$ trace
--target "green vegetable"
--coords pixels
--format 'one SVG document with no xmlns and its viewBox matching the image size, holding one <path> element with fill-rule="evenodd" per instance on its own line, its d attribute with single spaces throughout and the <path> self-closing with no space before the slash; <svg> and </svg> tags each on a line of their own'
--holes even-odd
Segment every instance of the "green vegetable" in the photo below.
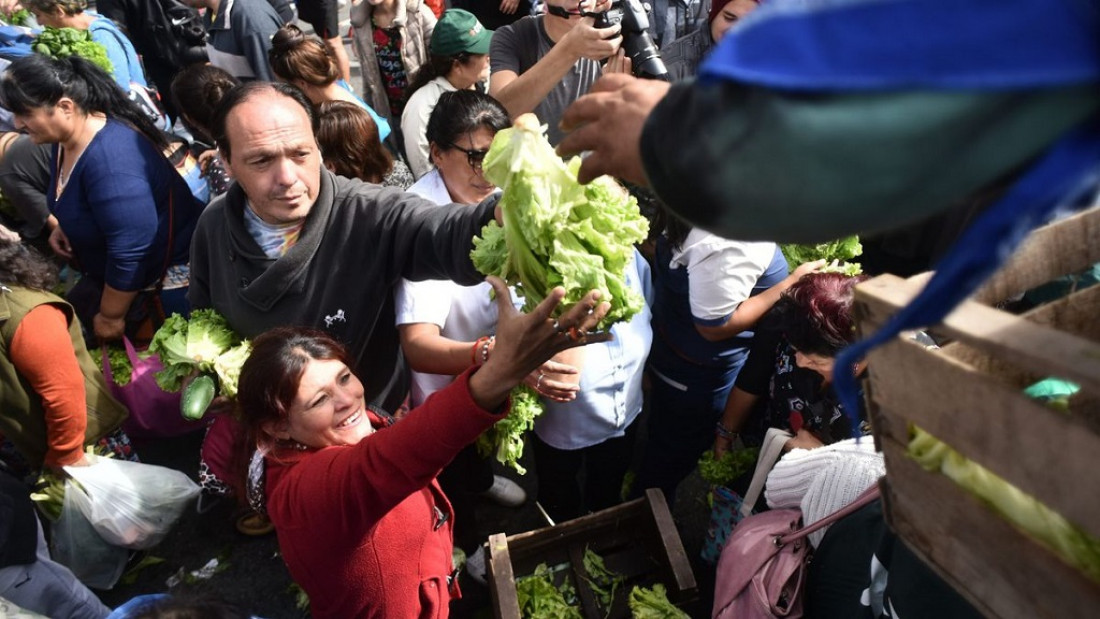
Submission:
<svg viewBox="0 0 1100 619">
<path fill-rule="evenodd" d="M 124 348 L 117 344 L 110 344 L 107 349 L 109 365 L 113 381 L 120 386 L 125 386 L 131 381 L 133 368 L 128 356 Z"/>
<path fill-rule="evenodd" d="M 654 585 L 652 589 L 636 586 L 632 590 L 628 599 L 633 619 L 690 619 L 689 615 L 676 607 L 668 600 L 665 586 L 659 583 Z"/>
<path fill-rule="evenodd" d="M 104 46 L 92 40 L 90 31 L 71 28 L 59 28 L 45 27 L 42 32 L 38 35 L 32 48 L 36 53 L 55 58 L 63 58 L 73 55 L 79 56 L 92 62 L 109 74 L 113 74 L 114 68 L 108 57 Z"/>
<path fill-rule="evenodd" d="M 239 351 L 235 351 L 223 361 L 224 368 L 220 373 L 215 366 L 218 357 L 241 343 L 241 339 L 229 326 L 224 318 L 211 309 L 193 310 L 189 321 L 178 314 L 171 315 L 154 335 L 149 345 L 149 350 L 159 355 L 164 367 L 155 377 L 158 385 L 166 391 L 177 392 L 181 389 L 184 378 L 197 371 L 211 373 L 228 374 L 228 366 L 237 361 L 244 363 Z M 235 378 L 231 382 L 234 395 L 236 383 Z"/>
<path fill-rule="evenodd" d="M 64 479 L 49 471 L 44 471 L 37 480 L 34 486 L 34 490 L 29 496 L 41 512 L 50 521 L 55 522 L 59 519 L 62 512 L 65 493 Z"/>
<path fill-rule="evenodd" d="M 29 10 L 21 8 L 8 15 L 4 15 L 3 19 L 7 24 L 18 26 L 26 26 L 31 18 L 31 14 Z"/>
<path fill-rule="evenodd" d="M 782 244 L 780 248 L 792 271 L 802 264 L 818 260 L 825 260 L 830 263 L 823 271 L 828 272 L 837 272 L 852 276 L 860 274 L 862 270 L 858 262 L 852 262 L 852 259 L 862 254 L 863 249 L 857 236 L 851 236 L 829 242 L 816 244 Z"/>
<path fill-rule="evenodd" d="M 1024 493 L 987 469 L 967 458 L 923 430 L 912 426 L 908 453 L 926 470 L 940 472 L 984 502 L 1029 536 L 1050 548 L 1065 561 L 1095 581 L 1100 582 L 1100 541 L 1032 497 Z"/>
<path fill-rule="evenodd" d="M 554 586 L 551 572 L 545 563 L 540 563 L 531 576 L 517 580 L 516 587 L 521 616 L 525 619 L 584 619 L 579 609 L 567 602 L 566 594 L 575 600 L 576 596 L 572 586 L 567 581 L 560 589 Z"/>
<path fill-rule="evenodd" d="M 605 618 L 610 614 L 615 594 L 618 588 L 624 581 L 624 577 L 609 570 L 606 566 L 602 557 L 586 546 L 582 561 L 585 569 L 589 576 L 586 580 L 590 588 L 595 595 L 598 603 L 605 611 Z"/>
<path fill-rule="evenodd" d="M 511 407 L 509 413 L 482 434 L 476 441 L 476 447 L 483 457 L 494 455 L 500 463 L 511 467 L 520 474 L 526 474 L 526 469 L 520 465 L 519 461 L 523 454 L 525 433 L 533 428 L 534 420 L 545 411 L 543 405 L 535 391 L 521 384 L 511 391 Z"/>
<path fill-rule="evenodd" d="M 625 271 L 634 253 L 633 245 L 645 240 L 649 222 L 640 214 L 636 200 L 607 176 L 582 186 L 575 180 L 581 161 L 575 158 L 568 166 L 556 155 L 533 115 L 522 115 L 512 128 L 498 132 L 484 161 L 485 177 L 504 190 L 499 203 L 504 221 L 503 229 L 494 221 L 484 227 L 480 237 L 474 237 L 473 263 L 483 274 L 499 276 L 524 296 L 526 312 L 536 307 L 554 286 L 563 286 L 567 294 L 555 314 L 561 314 L 590 291 L 598 288 L 612 307 L 598 328 L 629 319 L 642 308 L 643 298 L 625 285 Z"/>
<path fill-rule="evenodd" d="M 241 368 L 251 353 L 251 343 L 247 340 L 217 356 L 214 360 L 213 367 L 217 374 L 221 394 L 230 398 L 236 398 L 237 388 Z"/>
<path fill-rule="evenodd" d="M 725 452 L 720 459 L 715 460 L 713 450 L 708 449 L 703 454 L 698 463 L 699 472 L 702 479 L 712 486 L 725 486 L 738 478 L 755 465 L 759 452 L 759 448 L 744 448 Z"/>
<path fill-rule="evenodd" d="M 181 413 L 185 419 L 197 420 L 202 418 L 217 392 L 215 382 L 209 375 L 203 374 L 191 381 L 183 391 L 181 399 Z"/>
</svg>

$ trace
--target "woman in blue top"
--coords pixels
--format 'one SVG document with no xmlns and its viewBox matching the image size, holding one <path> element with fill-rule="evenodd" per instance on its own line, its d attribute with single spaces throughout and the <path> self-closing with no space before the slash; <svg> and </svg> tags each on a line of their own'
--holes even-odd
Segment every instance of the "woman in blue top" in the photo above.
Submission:
<svg viewBox="0 0 1100 619">
<path fill-rule="evenodd" d="M 651 487 L 661 488 L 671 503 L 678 483 L 693 470 L 701 454 L 712 445 L 715 427 L 722 414 L 729 391 L 748 354 L 756 321 L 778 300 L 781 294 L 804 274 L 824 266 L 823 260 L 804 264 L 788 275 L 788 265 L 775 243 L 731 241 L 694 228 L 662 212 L 654 227 L 665 230 L 656 239 L 655 282 L 655 302 L 653 310 L 653 343 L 648 362 L 652 374 L 648 439 L 635 493 Z"/>
<path fill-rule="evenodd" d="M 100 68 L 79 57 L 55 59 L 35 54 L 13 61 L 0 82 L 0 91 L 18 126 L 37 143 L 54 143 L 47 203 L 52 214 L 50 244 L 56 253 L 72 261 L 82 274 L 82 284 L 74 290 L 95 291 L 85 303 L 69 294 L 83 321 L 100 340 L 119 339 L 129 327 L 133 337 L 136 316 L 127 317 L 133 308 L 138 314 L 148 296 L 139 293 L 155 290 L 165 312 L 189 313 L 186 298 L 190 239 L 203 205 L 193 197 L 185 181 L 163 154 L 165 138 Z"/>
<path fill-rule="evenodd" d="M 113 78 L 124 91 L 129 91 L 131 82 L 147 87 L 147 81 L 136 51 L 128 37 L 122 33 L 112 20 L 92 12 L 86 12 L 87 0 L 24 0 L 23 4 L 32 12 L 40 25 L 58 28 L 66 27 L 90 31 L 91 37 L 94 41 L 104 46 L 107 56 L 113 67 Z"/>
</svg>

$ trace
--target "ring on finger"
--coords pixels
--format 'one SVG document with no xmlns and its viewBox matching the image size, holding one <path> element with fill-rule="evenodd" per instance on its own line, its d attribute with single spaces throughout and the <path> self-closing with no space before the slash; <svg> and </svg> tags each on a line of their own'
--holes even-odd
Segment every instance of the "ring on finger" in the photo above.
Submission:
<svg viewBox="0 0 1100 619">
<path fill-rule="evenodd" d="M 552 327 L 554 331 L 559 333 L 563 331 L 564 330 L 557 319 L 556 318 L 553 322 Z"/>
<path fill-rule="evenodd" d="M 541 381 L 545 378 L 545 374 L 541 372 L 538 375 L 536 382 L 535 389 L 536 391 L 540 391 L 541 387 Z"/>
<path fill-rule="evenodd" d="M 582 342 L 586 340 L 587 334 L 583 331 L 574 327 L 573 327 L 568 330 L 568 335 L 571 340 L 575 342 Z"/>
</svg>

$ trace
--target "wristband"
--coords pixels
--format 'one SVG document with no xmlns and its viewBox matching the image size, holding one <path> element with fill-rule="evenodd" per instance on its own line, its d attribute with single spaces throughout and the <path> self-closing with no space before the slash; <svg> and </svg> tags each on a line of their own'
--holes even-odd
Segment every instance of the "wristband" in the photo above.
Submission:
<svg viewBox="0 0 1100 619">
<path fill-rule="evenodd" d="M 716 423 L 715 432 L 716 436 L 732 441 L 736 439 L 739 435 L 739 433 L 727 429 L 720 421 Z"/>
<path fill-rule="evenodd" d="M 495 341 L 495 336 L 490 336 L 486 338 L 482 338 L 478 341 L 484 340 L 480 347 L 481 360 L 480 364 L 486 363 L 489 357 L 490 350 Z"/>
</svg>

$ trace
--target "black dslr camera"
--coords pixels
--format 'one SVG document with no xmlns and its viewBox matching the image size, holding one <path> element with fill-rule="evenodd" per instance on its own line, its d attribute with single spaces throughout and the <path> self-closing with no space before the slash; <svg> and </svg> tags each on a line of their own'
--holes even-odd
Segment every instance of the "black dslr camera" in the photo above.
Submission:
<svg viewBox="0 0 1100 619">
<path fill-rule="evenodd" d="M 606 28 L 616 24 L 621 24 L 622 46 L 626 54 L 631 59 L 633 74 L 639 77 L 669 81 L 669 75 L 656 46 L 648 32 L 649 23 L 647 14 L 650 8 L 639 0 L 613 0 L 611 8 L 601 13 L 579 11 L 581 15 L 593 17 L 595 28 Z M 548 5 L 547 9 L 549 13 L 566 18 L 579 13 L 570 12 L 560 6 Z"/>
<path fill-rule="evenodd" d="M 623 40 L 622 46 L 632 63 L 633 73 L 639 77 L 669 81 L 669 75 L 656 46 L 648 32 L 649 25 L 648 16 L 649 6 L 638 0 L 614 0 L 609 10 L 595 15 L 595 27 L 606 28 L 620 23 Z"/>
</svg>

